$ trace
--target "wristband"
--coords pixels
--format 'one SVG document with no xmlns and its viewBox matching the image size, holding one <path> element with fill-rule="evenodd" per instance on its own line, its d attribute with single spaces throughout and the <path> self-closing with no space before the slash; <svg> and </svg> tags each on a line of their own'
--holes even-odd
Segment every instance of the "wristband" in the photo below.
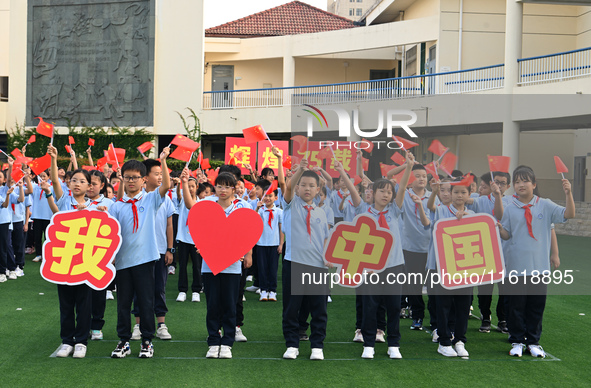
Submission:
<svg viewBox="0 0 591 388">
<path fill-rule="evenodd" d="M 48 198 L 54 195 L 53 194 L 51 191 L 49 194 L 45 194 L 45 197 Z"/>
</svg>

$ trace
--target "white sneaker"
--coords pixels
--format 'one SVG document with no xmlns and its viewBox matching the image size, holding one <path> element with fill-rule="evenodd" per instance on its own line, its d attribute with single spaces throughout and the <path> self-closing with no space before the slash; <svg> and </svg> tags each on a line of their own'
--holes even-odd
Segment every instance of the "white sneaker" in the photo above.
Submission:
<svg viewBox="0 0 591 388">
<path fill-rule="evenodd" d="M 91 340 L 102 340 L 103 338 L 103 334 L 101 330 L 91 330 Z"/>
<path fill-rule="evenodd" d="M 111 290 L 107 290 L 106 295 L 106 300 L 114 300 L 114 298 L 113 294 Z"/>
<path fill-rule="evenodd" d="M 442 346 L 441 343 L 438 347 L 437 352 L 447 357 L 457 357 L 458 355 L 454 349 L 453 350 L 452 346 Z"/>
<path fill-rule="evenodd" d="M 240 327 L 237 326 L 236 328 L 235 335 L 235 341 L 238 342 L 247 342 L 247 338 L 243 333 Z"/>
<path fill-rule="evenodd" d="M 175 267 L 171 265 L 171 266 L 168 267 L 168 274 L 170 275 L 174 275 L 175 273 Z"/>
<path fill-rule="evenodd" d="M 251 286 L 247 287 L 244 289 L 249 292 L 254 292 L 259 291 L 259 287 Z"/>
<path fill-rule="evenodd" d="M 219 358 L 220 348 L 220 346 L 209 346 L 208 353 L 207 351 L 206 358 Z"/>
<path fill-rule="evenodd" d="M 87 346 L 83 344 L 77 344 L 76 343 L 75 348 L 73 355 L 73 358 L 84 358 L 86 354 L 87 348 Z"/>
<path fill-rule="evenodd" d="M 58 350 L 56 354 L 56 357 L 64 358 L 69 356 L 69 355 L 73 353 L 74 349 L 74 347 L 70 345 L 64 344 L 62 344 Z"/>
<path fill-rule="evenodd" d="M 332 299 L 331 296 L 328 296 L 327 299 L 327 303 L 332 303 Z"/>
<path fill-rule="evenodd" d="M 246 298 L 243 294 L 242 301 L 245 302 L 246 300 Z"/>
<path fill-rule="evenodd" d="M 232 357 L 231 347 L 226 345 L 221 345 L 219 353 L 219 358 L 222 359 L 231 359 Z"/>
<path fill-rule="evenodd" d="M 465 348 L 465 344 L 461 341 L 458 341 L 455 345 L 454 349 L 458 357 L 469 357 L 469 353 L 468 352 Z"/>
<path fill-rule="evenodd" d="M 41 261 L 42 257 L 43 256 L 37 256 L 33 259 L 32 260 L 33 262 L 37 262 Z"/>
<path fill-rule="evenodd" d="M 22 269 L 19 267 L 17 267 L 16 272 L 17 276 L 20 277 L 24 276 L 25 275 L 23 269 Z"/>
<path fill-rule="evenodd" d="M 253 281 L 253 277 L 252 275 L 248 275 L 246 278 L 246 282 L 251 282 Z"/>
<path fill-rule="evenodd" d="M 268 301 L 276 302 L 277 300 L 277 296 L 276 292 L 269 292 Z"/>
<path fill-rule="evenodd" d="M 364 341 L 363 336 L 361 332 L 361 329 L 356 329 L 354 337 L 353 342 L 358 342 L 363 343 Z"/>
<path fill-rule="evenodd" d="M 9 280 L 16 280 L 17 278 L 17 276 L 16 271 L 10 271 L 8 277 Z"/>
<path fill-rule="evenodd" d="M 268 301 L 268 292 L 266 291 L 261 291 L 259 301 Z"/>
<path fill-rule="evenodd" d="M 7 280 L 7 278 L 5 274 L 0 274 L 0 283 L 8 281 Z"/>
<path fill-rule="evenodd" d="M 538 345 L 528 345 L 527 348 L 530 353 L 533 357 L 537 357 L 544 358 L 546 357 L 546 355 L 542 347 Z"/>
<path fill-rule="evenodd" d="M 166 325 L 165 324 L 161 324 L 163 325 L 158 326 L 156 334 L 157 337 L 162 340 L 169 340 L 172 338 L 170 334 Z"/>
<path fill-rule="evenodd" d="M 312 348 L 311 351 L 310 360 L 324 360 L 323 349 L 321 348 Z"/>
<path fill-rule="evenodd" d="M 438 341 L 439 336 L 436 328 L 434 331 L 433 329 L 432 338 L 432 342 L 437 343 Z"/>
<path fill-rule="evenodd" d="M 179 292 L 179 293 L 176 300 L 178 302 L 182 302 L 186 301 L 186 293 L 184 292 Z"/>
<path fill-rule="evenodd" d="M 401 348 L 397 347 L 391 346 L 393 347 L 388 347 L 388 349 L 387 353 L 391 359 L 402 359 L 402 356 L 399 349 Z"/>
<path fill-rule="evenodd" d="M 512 348 L 509 353 L 510 356 L 513 356 L 522 357 L 523 350 L 525 347 L 525 345 L 520 343 L 512 343 Z"/>
<path fill-rule="evenodd" d="M 296 359 L 299 354 L 299 349 L 294 347 L 288 347 L 283 356 L 284 359 Z"/>
<path fill-rule="evenodd" d="M 375 337 L 375 342 L 380 343 L 385 343 L 385 337 L 384 339 L 385 333 L 383 330 L 379 329 L 377 329 L 376 338 Z"/>
<path fill-rule="evenodd" d="M 374 357 L 375 351 L 374 347 L 363 347 L 363 352 L 361 356 L 362 358 L 367 359 L 373 359 Z"/>
<path fill-rule="evenodd" d="M 192 297 L 191 301 L 194 302 L 200 302 L 200 296 L 199 292 L 194 292 L 192 293 Z"/>
<path fill-rule="evenodd" d="M 135 324 L 133 330 L 131 338 L 131 340 L 139 340 L 141 339 L 141 335 L 140 326 L 139 324 Z"/>
</svg>

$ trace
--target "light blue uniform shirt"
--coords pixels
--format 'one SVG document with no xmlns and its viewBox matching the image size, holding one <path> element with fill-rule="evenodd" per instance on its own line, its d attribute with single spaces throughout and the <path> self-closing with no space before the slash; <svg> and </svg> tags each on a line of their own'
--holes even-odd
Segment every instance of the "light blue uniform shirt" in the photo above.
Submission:
<svg viewBox="0 0 591 388">
<path fill-rule="evenodd" d="M 166 253 L 168 243 L 167 242 L 167 223 L 168 217 L 171 217 L 175 211 L 175 207 L 172 200 L 166 195 L 163 203 L 158 210 L 156 218 L 156 235 L 158 250 L 158 252 L 162 255 Z"/>
<path fill-rule="evenodd" d="M 431 222 L 429 226 L 425 226 L 424 228 L 430 231 L 431 235 L 433 232 L 435 223 L 439 220 L 443 219 L 452 218 L 456 218 L 457 209 L 451 203 L 448 208 L 448 206 L 441 204 L 437 206 L 435 213 L 430 211 L 428 212 Z M 437 269 L 434 244 L 434 236 L 432 236 L 429 244 L 429 248 L 427 260 L 426 269 L 436 271 Z M 474 212 L 466 208 L 465 211 L 466 214 L 474 214 Z"/>
<path fill-rule="evenodd" d="M 306 221 L 308 212 L 303 206 L 308 206 L 299 196 L 294 196 L 290 203 L 286 203 L 284 198 L 282 202 L 283 208 L 283 228 L 286 238 L 286 250 L 284 259 L 290 261 L 310 266 L 321 268 L 325 268 L 324 257 L 324 249 L 325 241 L 329 236 L 328 224 L 325 212 L 314 204 L 310 205 L 312 206 L 310 221 L 311 234 L 308 234 Z"/>
<path fill-rule="evenodd" d="M 330 197 L 331 204 L 334 214 L 335 218 L 336 217 L 344 218 L 343 212 L 339 211 L 339 206 L 342 200 L 342 196 L 344 195 L 344 191 L 342 190 L 331 190 Z"/>
<path fill-rule="evenodd" d="M 270 209 L 265 206 L 259 209 L 258 213 L 261 217 L 264 225 L 263 232 L 257 244 L 255 245 L 262 246 L 279 246 L 280 238 L 279 228 L 279 224 L 283 224 L 283 210 L 275 206 Z M 271 226 L 269 226 L 270 211 L 268 210 L 272 210 L 273 214 L 273 219 L 271 222 Z"/>
<path fill-rule="evenodd" d="M 185 205 L 184 199 L 181 200 L 179 207 L 179 213 L 177 229 L 177 234 L 176 239 L 181 242 L 189 244 L 194 244 L 188 228 L 187 223 L 188 215 L 190 210 Z M 199 200 L 197 197 L 197 203 Z"/>
<path fill-rule="evenodd" d="M 20 194 L 20 189 L 24 190 L 26 188 L 22 187 L 16 186 L 13 192 L 10 197 L 10 202 L 9 207 L 12 219 L 12 223 L 24 222 L 25 218 L 26 209 L 26 205 L 28 196 L 24 196 L 24 202 L 17 202 Z"/>
<path fill-rule="evenodd" d="M 108 210 L 115 202 L 101 194 L 99 197 L 93 200 L 90 200 L 90 203 L 88 207 L 88 210 L 97 210 L 97 207 L 102 206 L 107 207 Z"/>
<path fill-rule="evenodd" d="M 477 198 L 475 198 L 473 204 L 467 206 L 468 209 L 472 210 L 476 213 L 484 213 L 489 214 L 494 216 L 494 207 L 496 199 L 494 195 L 490 194 L 485 196 L 481 196 Z M 503 207 L 506 208 L 510 203 L 512 197 L 508 196 L 502 196 Z"/>
<path fill-rule="evenodd" d="M 156 239 L 156 217 L 158 210 L 164 201 L 164 198 L 160 196 L 159 190 L 148 193 L 143 190 L 134 198 L 139 200 L 135 203 L 137 208 L 138 220 L 138 227 L 134 234 L 133 229 L 133 218 L 132 204 L 119 201 L 115 202 L 109 209 L 109 213 L 120 222 L 121 228 L 122 243 L 119 251 L 116 256 L 115 263 L 116 270 L 120 270 L 136 266 L 160 259 Z M 122 201 L 127 201 L 131 199 L 125 194 Z"/>
<path fill-rule="evenodd" d="M 226 274 L 242 274 L 242 263 L 239 257 L 236 262 L 232 264 L 227 268 L 220 272 Z M 226 217 L 227 217 L 234 211 L 240 208 L 245 208 L 250 210 L 247 203 L 245 207 L 244 205 L 245 204 L 235 200 L 228 208 L 224 209 Z M 201 269 L 202 273 L 212 273 L 205 260 L 202 260 L 202 267 Z M 221 246 L 220 249 L 224 249 Z"/>
<path fill-rule="evenodd" d="M 400 217 L 404 211 L 404 208 L 399 208 L 395 202 L 387 205 L 387 207 L 381 212 L 386 212 L 384 216 L 388 225 L 389 230 L 393 237 L 393 245 L 387 260 L 385 268 L 392 268 L 404 264 L 404 259 L 402 249 L 402 244 L 399 223 L 401 222 Z M 367 203 L 363 202 L 356 208 L 357 214 L 363 214 L 371 216 L 377 221 L 379 220 L 379 211 L 372 206 L 367 207 Z"/>
<path fill-rule="evenodd" d="M 331 207 L 325 202 L 320 208 L 325 211 L 327 220 L 329 226 L 334 226 L 334 213 Z"/>
<path fill-rule="evenodd" d="M 431 237 L 431 232 L 425 229 L 421 222 L 418 207 L 413 201 L 408 190 L 410 190 L 413 194 L 417 194 L 412 189 L 408 189 L 405 193 L 403 204 L 404 210 L 402 234 L 402 248 L 407 251 L 419 253 L 427 253 L 429 248 L 429 244 Z M 429 210 L 427 207 L 427 203 L 432 193 L 426 190 L 424 196 L 422 199 L 422 204 L 425 214 L 429 215 Z M 438 198 L 436 198 L 435 202 L 436 206 L 440 203 Z"/>
<path fill-rule="evenodd" d="M 526 270 L 526 276 L 531 275 L 534 270 L 541 271 L 550 271 L 550 253 L 552 223 L 563 223 L 567 221 L 564 217 L 566 208 L 558 205 L 550 200 L 534 196 L 529 203 L 533 205 L 530 209 L 532 214 L 532 229 L 535 239 L 530 236 L 525 217 L 525 211 L 523 207 L 528 204 L 521 203 L 517 198 L 513 197 L 511 203 L 505 208 L 501 222 L 504 228 L 510 235 L 508 243 L 504 248 L 505 266 L 507 275 L 512 271 L 514 276 L 523 276 L 522 272 Z"/>
<path fill-rule="evenodd" d="M 33 194 L 32 192 L 33 199 L 32 214 L 31 219 L 37 219 L 49 220 L 52 218 L 53 214 L 49 207 L 45 193 L 42 189 L 38 184 L 32 183 L 33 187 Z M 50 189 L 53 194 L 54 192 L 52 186 Z M 68 193 L 65 190 L 64 193 Z"/>
<path fill-rule="evenodd" d="M 5 208 L 1 206 L 4 202 L 6 200 L 7 192 L 9 188 L 5 185 L 1 187 L 0 188 L 0 224 L 11 223 L 12 223 L 12 209 L 10 205 L 10 198 L 9 201 L 8 207 Z"/>
<path fill-rule="evenodd" d="M 348 197 L 343 205 L 343 220 L 347 222 L 352 222 L 355 217 L 357 212 L 356 207 L 354 207 L 352 200 Z"/>
<path fill-rule="evenodd" d="M 56 203 L 57 207 L 58 207 L 59 211 L 66 211 L 77 210 L 78 202 L 72 196 L 63 194 L 60 198 Z M 85 204 L 87 209 L 91 202 L 90 200 L 86 199 L 86 200 Z"/>
</svg>

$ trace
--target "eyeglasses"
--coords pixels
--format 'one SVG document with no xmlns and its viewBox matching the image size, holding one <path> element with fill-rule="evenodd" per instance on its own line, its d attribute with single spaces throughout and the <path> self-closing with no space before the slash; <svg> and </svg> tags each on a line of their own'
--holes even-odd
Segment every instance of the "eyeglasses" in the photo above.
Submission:
<svg viewBox="0 0 591 388">
<path fill-rule="evenodd" d="M 134 182 L 139 180 L 143 178 L 140 176 L 124 176 L 123 179 L 124 180 L 127 182 Z"/>
<path fill-rule="evenodd" d="M 70 183 L 75 184 L 85 184 L 89 183 L 85 180 L 72 179 L 71 178 Z"/>
<path fill-rule="evenodd" d="M 225 191 L 229 190 L 234 189 L 234 187 L 226 186 L 217 185 L 215 186 L 216 190 Z"/>
<path fill-rule="evenodd" d="M 500 187 L 506 186 L 507 184 L 506 182 L 494 181 L 495 184 Z"/>
</svg>

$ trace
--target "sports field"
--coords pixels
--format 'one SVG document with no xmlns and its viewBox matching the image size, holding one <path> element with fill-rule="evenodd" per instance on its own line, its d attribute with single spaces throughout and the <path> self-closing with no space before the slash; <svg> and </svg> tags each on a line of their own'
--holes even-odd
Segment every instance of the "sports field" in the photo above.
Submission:
<svg viewBox="0 0 591 388">
<path fill-rule="evenodd" d="M 471 353 L 469 360 L 448 359 L 438 354 L 428 331 L 411 331 L 409 319 L 401 321 L 401 346 L 402 360 L 391 360 L 386 356 L 387 344 L 377 344 L 375 360 L 361 360 L 362 344 L 352 343 L 355 321 L 354 296 L 335 296 L 330 306 L 324 361 L 309 361 L 309 342 L 301 342 L 298 360 L 281 360 L 285 348 L 281 328 L 281 302 L 258 302 L 258 294 L 246 293 L 244 334 L 248 337 L 248 342 L 234 344 L 232 360 L 206 359 L 205 297 L 201 303 L 175 302 L 177 276 L 169 276 L 167 299 L 169 307 L 166 323 L 173 337 L 171 341 L 154 340 L 154 359 L 138 359 L 139 341 L 132 342 L 132 355 L 124 359 L 110 359 L 110 354 L 117 342 L 116 329 L 116 301 L 107 301 L 106 321 L 103 340 L 90 342 L 86 359 L 62 359 L 49 357 L 60 344 L 57 287 L 43 280 L 39 273 L 39 263 L 32 263 L 27 256 L 26 276 L 0 284 L 0 386 L 12 387 L 157 386 L 197 386 L 201 387 L 222 386 L 427 386 L 457 386 L 495 387 L 530 386 L 547 387 L 588 386 L 591 379 L 590 340 L 591 296 L 548 296 L 541 344 L 549 355 L 544 359 L 535 359 L 525 352 L 521 359 L 508 357 L 510 346 L 505 335 L 495 331 L 486 334 L 477 332 L 481 322 L 474 317 L 469 322 L 467 350 Z M 590 238 L 559 236 L 561 270 L 588 267 Z M 589 274 L 580 273 L 574 280 L 589 281 Z M 476 297 L 473 315 L 479 316 Z"/>
</svg>

